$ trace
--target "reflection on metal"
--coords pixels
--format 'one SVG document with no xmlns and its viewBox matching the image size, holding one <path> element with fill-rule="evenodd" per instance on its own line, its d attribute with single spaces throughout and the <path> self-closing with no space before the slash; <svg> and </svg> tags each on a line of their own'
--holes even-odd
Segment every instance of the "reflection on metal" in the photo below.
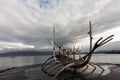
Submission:
<svg viewBox="0 0 120 80">
<path fill-rule="evenodd" d="M 104 39 L 102 37 L 96 41 L 96 42 L 93 46 L 92 48 L 92 35 L 91 35 L 92 33 L 90 29 L 90 37 L 91 41 L 90 48 L 91 46 L 89 53 L 82 57 L 81 57 L 80 53 L 81 49 L 79 47 L 77 48 L 71 48 L 65 47 L 62 45 L 54 42 L 54 46 L 52 46 L 56 48 L 53 49 L 55 53 L 54 54 L 53 56 L 48 59 L 43 63 L 42 68 L 43 72 L 44 72 L 50 76 L 51 76 L 59 80 L 85 80 L 87 76 L 91 75 L 96 69 L 96 68 L 100 68 L 101 70 L 101 71 L 98 76 L 100 76 L 104 71 L 104 69 L 99 65 L 92 62 L 90 62 L 90 60 L 94 51 L 99 47 L 103 45 L 112 40 L 114 35 L 111 35 Z M 83 75 L 85 71 L 88 71 L 86 70 L 90 67 L 93 67 L 93 70 L 86 76 Z M 75 55 L 79 55 L 79 57 L 80 58 L 76 59 Z"/>
</svg>

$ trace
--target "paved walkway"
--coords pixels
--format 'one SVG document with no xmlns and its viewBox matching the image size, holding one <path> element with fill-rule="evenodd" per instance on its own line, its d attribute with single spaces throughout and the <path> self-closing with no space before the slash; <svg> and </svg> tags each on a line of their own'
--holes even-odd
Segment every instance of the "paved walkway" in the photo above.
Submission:
<svg viewBox="0 0 120 80">
<path fill-rule="evenodd" d="M 41 71 L 41 66 L 39 65 L 31 65 L 33 66 L 19 67 L 14 69 L 1 73 L 0 74 L 0 80 L 56 80 L 54 79 L 53 78 L 48 76 Z M 110 74 L 100 77 L 97 79 L 90 79 L 93 80 L 120 80 L 120 66 L 115 66 L 110 68 L 111 72 Z"/>
<path fill-rule="evenodd" d="M 41 66 L 39 65 L 35 65 L 33 66 L 29 66 L 17 68 L 9 71 L 3 72 L 5 73 L 0 73 L 0 80 L 56 80 L 44 74 L 41 70 Z"/>
</svg>

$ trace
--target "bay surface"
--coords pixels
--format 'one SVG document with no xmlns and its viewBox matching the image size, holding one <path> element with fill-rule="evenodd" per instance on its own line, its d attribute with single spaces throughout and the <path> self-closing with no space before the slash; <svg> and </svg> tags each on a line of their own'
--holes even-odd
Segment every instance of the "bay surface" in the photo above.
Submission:
<svg viewBox="0 0 120 80">
<path fill-rule="evenodd" d="M 39 56 L 25 56 L 11 57 L 0 57 L 0 70 L 3 69 L 9 68 L 12 67 L 17 67 L 24 66 L 28 65 L 41 64 L 48 58 L 53 55 L 41 55 Z M 120 64 L 120 54 L 93 54 L 93 55 L 91 59 L 92 62 L 99 63 L 105 63 L 116 64 Z M 78 58 L 78 56 L 75 57 Z"/>
</svg>

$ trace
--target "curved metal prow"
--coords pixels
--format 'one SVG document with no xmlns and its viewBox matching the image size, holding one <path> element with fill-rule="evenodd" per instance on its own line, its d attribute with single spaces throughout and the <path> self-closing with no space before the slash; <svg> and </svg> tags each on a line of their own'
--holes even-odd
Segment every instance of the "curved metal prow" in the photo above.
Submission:
<svg viewBox="0 0 120 80">
<path fill-rule="evenodd" d="M 82 57 L 82 58 L 88 62 L 89 62 L 90 59 L 92 55 L 95 50 L 96 49 L 101 46 L 112 40 L 114 35 L 111 35 L 106 38 L 104 40 L 101 36 L 100 40 L 99 38 L 94 45 L 94 46 L 90 52 L 86 55 Z"/>
</svg>

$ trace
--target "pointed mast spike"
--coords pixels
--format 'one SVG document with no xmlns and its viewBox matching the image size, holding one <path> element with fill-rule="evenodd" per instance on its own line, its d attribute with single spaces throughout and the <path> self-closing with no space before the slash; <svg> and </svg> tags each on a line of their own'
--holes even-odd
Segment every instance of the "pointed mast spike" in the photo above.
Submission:
<svg viewBox="0 0 120 80">
<path fill-rule="evenodd" d="M 91 20 L 89 22 L 89 28 L 90 32 L 89 30 L 90 40 L 90 50 L 89 51 L 93 50 L 92 49 L 92 31 Z"/>
<path fill-rule="evenodd" d="M 55 28 L 53 24 L 53 53 L 54 59 L 57 63 L 56 57 L 55 50 Z"/>
</svg>

